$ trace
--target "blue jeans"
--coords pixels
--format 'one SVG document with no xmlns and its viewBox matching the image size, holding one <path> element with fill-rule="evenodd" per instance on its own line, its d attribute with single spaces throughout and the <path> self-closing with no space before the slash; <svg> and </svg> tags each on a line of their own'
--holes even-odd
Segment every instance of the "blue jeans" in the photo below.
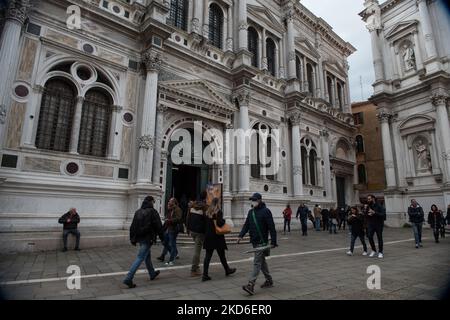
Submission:
<svg viewBox="0 0 450 320">
<path fill-rule="evenodd" d="M 332 223 L 333 222 L 330 222 L 329 231 L 330 234 L 334 233 L 332 232 L 337 233 L 337 229 L 336 231 L 337 225 Z"/>
<path fill-rule="evenodd" d="M 140 247 L 137 256 L 136 260 L 133 263 L 125 279 L 125 281 L 132 281 L 136 272 L 142 263 L 144 261 L 145 261 L 146 267 L 151 278 L 155 276 L 155 270 L 152 264 L 151 259 L 151 246 L 148 242 L 144 241 L 139 243 Z"/>
<path fill-rule="evenodd" d="M 412 226 L 414 234 L 415 241 L 416 245 L 417 245 L 421 244 L 422 234 L 422 223 L 412 223 Z"/>
<path fill-rule="evenodd" d="M 166 254 L 170 251 L 170 256 L 169 261 L 173 262 L 178 254 L 178 252 L 176 244 L 177 232 L 173 231 L 168 231 L 165 233 L 164 244 L 164 248 L 162 252 L 161 256 L 165 258 Z"/>
<path fill-rule="evenodd" d="M 315 227 L 316 231 L 320 231 L 321 229 L 320 230 L 320 225 L 321 219 L 317 217 L 315 219 Z"/>
</svg>

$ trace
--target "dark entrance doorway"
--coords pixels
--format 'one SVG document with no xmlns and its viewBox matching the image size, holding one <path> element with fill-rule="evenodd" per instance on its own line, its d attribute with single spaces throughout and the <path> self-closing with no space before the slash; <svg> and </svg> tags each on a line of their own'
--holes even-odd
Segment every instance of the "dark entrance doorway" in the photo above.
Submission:
<svg viewBox="0 0 450 320">
<path fill-rule="evenodd" d="M 345 192 L 345 177 L 336 177 L 336 181 L 337 199 L 337 203 L 338 207 L 344 207 L 346 203 Z"/>
<path fill-rule="evenodd" d="M 189 165 L 180 165 L 176 166 L 171 166 L 171 174 L 172 176 L 170 180 L 168 178 L 167 182 L 170 186 L 168 192 L 169 197 L 174 197 L 179 200 L 185 197 L 189 200 L 196 200 L 197 196 L 201 193 L 201 191 L 206 189 L 209 180 L 210 180 L 208 167 L 200 165 L 199 166 Z"/>
</svg>

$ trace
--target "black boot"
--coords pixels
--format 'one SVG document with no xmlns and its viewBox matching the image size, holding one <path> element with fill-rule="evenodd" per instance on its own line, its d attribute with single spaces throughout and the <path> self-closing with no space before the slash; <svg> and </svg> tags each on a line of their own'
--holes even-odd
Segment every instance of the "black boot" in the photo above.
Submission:
<svg viewBox="0 0 450 320">
<path fill-rule="evenodd" d="M 209 275 L 204 275 L 203 274 L 202 279 L 203 282 L 211 280 L 211 277 L 207 276 Z"/>
<path fill-rule="evenodd" d="M 234 274 L 236 272 L 236 268 L 229 268 L 226 272 L 226 276 L 228 276 Z"/>
<path fill-rule="evenodd" d="M 251 295 L 254 295 L 254 284 L 253 282 L 249 282 L 248 284 L 242 287 L 244 291 L 245 291 Z"/>
</svg>

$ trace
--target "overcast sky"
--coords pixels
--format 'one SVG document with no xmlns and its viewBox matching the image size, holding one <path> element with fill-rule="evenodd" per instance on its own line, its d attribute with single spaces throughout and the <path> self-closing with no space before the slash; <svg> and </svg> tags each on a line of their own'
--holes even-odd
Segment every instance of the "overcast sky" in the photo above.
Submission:
<svg viewBox="0 0 450 320">
<path fill-rule="evenodd" d="M 301 3 L 317 16 L 322 17 L 342 39 L 351 43 L 357 50 L 354 54 L 349 57 L 349 61 L 350 69 L 349 74 L 351 101 L 353 102 L 365 100 L 371 96 L 373 91 L 371 86 L 374 81 L 374 75 L 370 36 L 366 28 L 364 23 L 358 13 L 364 9 L 363 4 L 364 0 L 301 0 Z M 361 94 L 360 78 L 362 77 L 363 93 Z"/>
</svg>

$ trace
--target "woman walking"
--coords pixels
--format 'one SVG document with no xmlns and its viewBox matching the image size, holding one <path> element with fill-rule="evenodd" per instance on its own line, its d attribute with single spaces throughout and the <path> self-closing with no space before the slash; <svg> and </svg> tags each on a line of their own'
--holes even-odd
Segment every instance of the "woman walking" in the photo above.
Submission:
<svg viewBox="0 0 450 320">
<path fill-rule="evenodd" d="M 365 242 L 364 223 L 364 214 L 358 211 L 358 209 L 355 205 L 355 207 L 351 207 L 350 211 L 350 215 L 348 219 L 348 223 L 351 228 L 351 240 L 350 249 L 347 253 L 347 255 L 352 256 L 353 254 L 355 242 L 358 237 L 363 245 L 363 256 L 367 256 L 367 246 Z"/>
<path fill-rule="evenodd" d="M 284 224 L 284 234 L 286 234 L 286 227 L 288 227 L 288 231 L 290 234 L 290 226 L 292 214 L 292 209 L 290 208 L 290 204 L 287 204 L 287 205 L 283 212 Z"/>
<path fill-rule="evenodd" d="M 204 260 L 203 274 L 202 281 L 206 281 L 211 280 L 208 273 L 209 269 L 209 266 L 214 250 L 216 250 L 223 266 L 224 267 L 226 276 L 228 276 L 236 272 L 236 268 L 230 268 L 226 260 L 225 251 L 227 248 L 224 235 L 218 235 L 216 232 L 216 225 L 220 227 L 224 226 L 225 222 L 223 218 L 223 213 L 219 205 L 219 199 L 215 197 L 212 201 L 211 205 L 208 209 L 206 215 L 206 226 L 205 237 L 203 247 L 206 251 L 206 254 Z"/>
<path fill-rule="evenodd" d="M 444 223 L 444 218 L 441 210 L 439 210 L 437 206 L 434 203 L 431 207 L 431 210 L 428 215 L 428 223 L 433 230 L 433 233 L 435 240 L 436 243 L 439 243 L 439 233 L 441 228 Z"/>
</svg>

